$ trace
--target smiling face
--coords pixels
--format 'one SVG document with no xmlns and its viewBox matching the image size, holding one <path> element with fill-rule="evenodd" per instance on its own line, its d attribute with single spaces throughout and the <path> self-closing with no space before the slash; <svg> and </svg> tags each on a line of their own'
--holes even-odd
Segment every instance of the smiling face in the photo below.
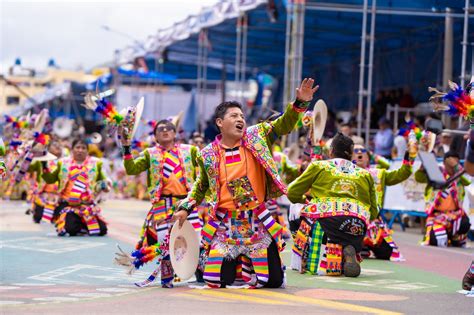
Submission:
<svg viewBox="0 0 474 315">
<path fill-rule="evenodd" d="M 353 151 L 352 160 L 355 161 L 356 165 L 362 168 L 365 168 L 369 166 L 369 155 L 367 151 L 363 146 L 359 145 L 355 145 Z"/>
<path fill-rule="evenodd" d="M 220 130 L 224 139 L 231 139 L 236 141 L 241 139 L 243 137 L 246 127 L 246 123 L 244 115 L 241 109 L 237 107 L 231 107 L 227 109 L 225 114 L 223 118 L 217 118 L 216 123 Z"/>
</svg>

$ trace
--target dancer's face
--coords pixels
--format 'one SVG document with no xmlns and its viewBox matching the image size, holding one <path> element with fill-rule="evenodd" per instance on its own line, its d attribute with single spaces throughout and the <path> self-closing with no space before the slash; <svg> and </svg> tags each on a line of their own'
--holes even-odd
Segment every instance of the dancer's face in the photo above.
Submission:
<svg viewBox="0 0 474 315">
<path fill-rule="evenodd" d="M 50 145 L 49 150 L 50 152 L 59 158 L 62 156 L 62 150 L 59 144 L 55 142 Z"/>
<path fill-rule="evenodd" d="M 365 168 L 369 166 L 369 162 L 370 162 L 368 153 L 366 149 L 363 146 L 359 145 L 355 145 L 353 151 L 352 160 L 355 161 L 356 165 L 360 167 Z"/>
<path fill-rule="evenodd" d="M 241 139 L 243 137 L 246 127 L 246 123 L 244 115 L 241 109 L 237 107 L 228 108 L 223 118 L 217 118 L 216 123 L 220 130 L 222 134 L 223 138 L 227 138 L 237 140 Z"/>
<path fill-rule="evenodd" d="M 171 123 L 169 124 L 162 124 L 158 125 L 156 131 L 155 135 L 157 142 L 161 145 L 166 145 L 174 141 L 175 141 L 176 133 L 175 128 Z"/>
<path fill-rule="evenodd" d="M 459 159 L 456 157 L 449 157 L 444 160 L 444 165 L 449 175 L 453 175 L 455 171 L 456 166 L 459 164 Z"/>
<path fill-rule="evenodd" d="M 82 143 L 78 143 L 73 147 L 72 152 L 74 160 L 78 162 L 82 162 L 87 158 L 88 154 L 88 149 L 86 145 Z"/>
</svg>

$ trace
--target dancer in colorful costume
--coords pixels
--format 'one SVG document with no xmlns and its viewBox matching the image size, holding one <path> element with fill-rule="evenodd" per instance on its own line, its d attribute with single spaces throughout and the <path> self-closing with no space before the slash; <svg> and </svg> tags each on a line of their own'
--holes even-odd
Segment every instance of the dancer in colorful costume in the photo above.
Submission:
<svg viewBox="0 0 474 315">
<path fill-rule="evenodd" d="M 311 224 L 319 223 L 327 238 L 325 249 L 325 258 L 320 259 L 320 268 L 326 275 L 344 275 L 350 277 L 357 277 L 360 273 L 360 267 L 357 255 L 362 249 L 362 245 L 367 225 L 378 215 L 374 181 L 370 173 L 366 170 L 358 167 L 351 162 L 353 150 L 353 140 L 339 133 L 332 140 L 329 154 L 330 160 L 312 162 L 301 176 L 288 186 L 288 198 L 295 203 L 306 203 L 305 193 L 310 190 L 312 198 L 309 204 L 302 209 L 301 216 L 306 217 Z M 308 225 L 306 229 L 311 230 L 313 225 Z M 300 244 L 300 248 L 305 248 L 305 244 Z M 305 241 L 310 243 L 310 237 Z"/>
<path fill-rule="evenodd" d="M 290 160 L 286 154 L 279 152 L 273 151 L 273 159 L 275 160 L 280 177 L 281 177 L 286 185 L 295 179 L 299 174 L 299 170 L 297 166 Z M 285 239 L 290 239 L 291 235 L 285 220 L 284 215 L 281 208 L 276 199 L 271 199 L 266 202 L 266 207 L 270 212 L 275 221 L 283 227 L 283 234 L 282 234 Z"/>
<path fill-rule="evenodd" d="M 53 184 L 58 181 L 58 190 L 60 198 L 58 208 L 59 216 L 56 222 L 56 229 L 59 236 L 63 236 L 67 234 L 74 236 L 86 233 L 90 235 L 104 236 L 107 232 L 106 222 L 101 215 L 101 210 L 96 204 L 94 198 L 101 191 L 109 191 L 105 181 L 106 178 L 102 169 L 102 162 L 97 158 L 88 155 L 88 144 L 83 139 L 75 139 L 72 144 L 72 155 L 69 157 L 64 157 L 58 160 L 56 168 L 52 170 L 48 167 L 47 163 L 43 162 L 43 179 L 49 184 Z"/>
<path fill-rule="evenodd" d="M 466 177 L 462 176 L 454 181 L 447 187 L 443 189 L 436 189 L 427 182 L 428 178 L 422 166 L 415 173 L 415 178 L 418 183 L 428 183 L 425 191 L 425 211 L 428 215 L 426 222 L 426 233 L 422 244 L 436 246 L 445 247 L 449 246 L 464 247 L 466 243 L 467 234 L 470 228 L 469 218 L 462 207 L 465 194 L 464 186 L 468 186 L 470 182 Z M 441 170 L 446 180 L 457 173 L 462 170 L 459 164 L 459 155 L 455 152 L 447 152 L 444 157 L 443 165 Z"/>
<path fill-rule="evenodd" d="M 138 269 L 144 264 L 157 258 L 160 265 L 148 279 L 138 286 L 146 286 L 154 280 L 161 269 L 161 285 L 166 288 L 171 288 L 174 274 L 169 255 L 169 233 L 172 226 L 170 219 L 174 213 L 177 203 L 186 197 L 192 186 L 196 175 L 197 165 L 196 160 L 198 149 L 194 146 L 176 143 L 176 126 L 168 120 L 161 120 L 155 125 L 154 133 L 158 145 L 145 149 L 142 156 L 134 159 L 131 154 L 130 144 L 125 134 L 122 135 L 122 140 L 124 155 L 124 167 L 128 175 L 137 175 L 146 171 L 148 175 L 148 191 L 152 205 L 151 209 L 147 215 L 140 234 L 140 238 L 131 255 L 132 259 L 132 268 Z M 192 224 L 199 235 L 202 227 L 197 211 L 194 211 L 188 219 Z M 123 265 L 128 265 L 127 258 L 122 255 L 123 261 L 119 256 L 117 262 Z"/>
<path fill-rule="evenodd" d="M 285 245 L 281 237 L 283 229 L 273 218 L 265 205 L 265 201 L 286 193 L 286 188 L 280 176 L 270 148 L 277 137 L 290 133 L 298 120 L 299 114 L 306 110 L 318 86 L 313 88 L 314 79 L 304 79 L 297 91 L 296 101 L 289 105 L 283 115 L 271 122 L 263 122 L 247 128 L 241 105 L 236 102 L 223 102 L 215 110 L 216 123 L 221 133 L 215 140 L 201 151 L 198 159 L 201 169 L 200 175 L 188 197 L 180 205 L 180 211 L 174 215 L 182 223 L 207 194 L 212 207 L 209 220 L 202 232 L 202 241 L 207 252 L 205 259 L 204 279 L 208 286 L 216 288 L 232 285 L 235 279 L 241 277 L 249 285 L 256 288 L 267 287 L 281 287 L 284 283 L 284 269 L 279 253 Z M 238 264 L 242 264 L 242 270 L 237 270 Z"/>
<path fill-rule="evenodd" d="M 43 169 L 43 162 L 38 161 L 31 164 L 28 171 L 31 173 L 36 173 L 36 186 L 32 198 L 32 209 L 33 221 L 36 223 L 40 223 L 42 219 L 54 223 L 59 216 L 58 207 L 59 196 L 58 189 L 58 183 L 49 184 L 44 181 L 42 177 Z M 61 158 L 63 151 L 58 142 L 52 142 L 49 146 L 49 152 L 58 158 Z M 45 162 L 48 169 L 56 169 L 58 160 L 56 159 L 52 159 Z"/>
<path fill-rule="evenodd" d="M 474 176 L 474 128 L 471 127 L 469 134 L 469 139 L 467 145 L 467 150 L 465 164 L 465 170 L 468 175 Z M 463 289 L 469 291 L 474 287 L 474 259 L 463 277 L 462 284 Z"/>
<path fill-rule="evenodd" d="M 0 180 L 4 181 L 3 180 L 6 178 L 6 165 L 4 159 L 5 154 L 6 156 L 6 149 L 2 138 L 0 136 Z"/>
<path fill-rule="evenodd" d="M 293 245 L 291 255 L 291 268 L 302 273 L 318 274 L 325 249 L 326 237 L 322 228 L 318 222 L 301 215 L 301 210 L 306 205 L 302 204 L 291 204 L 290 209 L 289 221 L 292 229 L 293 241 Z M 324 133 L 327 117 L 327 106 L 323 100 L 318 100 L 315 105 L 313 111 L 307 111 L 303 116 L 301 120 L 301 126 L 307 128 L 306 144 L 302 156 L 301 168 L 303 172 L 308 166 L 312 162 L 323 160 L 327 153 L 324 142 L 320 139 Z M 310 196 L 308 192 L 305 193 Z"/>
<path fill-rule="evenodd" d="M 375 184 L 375 190 L 377 197 L 377 201 L 378 209 L 382 209 L 384 200 L 385 187 L 399 184 L 409 178 L 412 173 L 412 167 L 413 161 L 409 158 L 409 154 L 406 151 L 402 166 L 398 169 L 390 171 L 384 168 L 370 167 L 370 153 L 361 145 L 355 145 L 352 159 L 356 165 L 367 170 L 373 177 Z M 380 217 L 378 217 L 371 221 L 367 228 L 367 233 L 364 239 L 364 244 L 368 250 L 372 252 L 377 259 L 382 259 L 395 261 L 399 261 L 403 259 L 392 237 L 392 231 L 386 225 Z"/>
</svg>

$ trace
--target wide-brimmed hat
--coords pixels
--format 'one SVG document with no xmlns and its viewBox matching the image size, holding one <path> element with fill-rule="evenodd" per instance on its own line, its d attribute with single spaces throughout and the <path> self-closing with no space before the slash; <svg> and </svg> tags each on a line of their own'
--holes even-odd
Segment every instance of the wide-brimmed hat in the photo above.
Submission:
<svg viewBox="0 0 474 315">
<path fill-rule="evenodd" d="M 199 240 L 195 230 L 189 221 L 185 221 L 180 229 L 178 221 L 173 226 L 170 235 L 169 249 L 171 262 L 175 273 L 183 280 L 187 280 L 193 276 L 197 267 L 199 259 Z"/>
</svg>

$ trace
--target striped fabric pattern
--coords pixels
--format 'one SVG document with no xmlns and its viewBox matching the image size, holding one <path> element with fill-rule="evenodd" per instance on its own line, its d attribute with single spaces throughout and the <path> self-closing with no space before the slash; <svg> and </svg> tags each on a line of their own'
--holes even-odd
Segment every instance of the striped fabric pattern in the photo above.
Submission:
<svg viewBox="0 0 474 315">
<path fill-rule="evenodd" d="M 326 274 L 329 276 L 340 276 L 342 273 L 342 245 L 338 244 L 328 243 L 326 245 L 326 253 L 327 265 Z"/>
<path fill-rule="evenodd" d="M 242 263 L 241 270 L 242 280 L 247 283 L 248 283 L 251 281 L 252 277 L 252 273 L 253 273 L 251 260 L 247 257 L 245 256 L 241 256 L 240 258 Z"/>
<path fill-rule="evenodd" d="M 54 214 L 55 206 L 56 205 L 48 203 L 46 204 L 45 204 L 42 217 L 43 220 L 46 220 L 51 222 L 53 218 Z"/>
<path fill-rule="evenodd" d="M 160 267 L 157 267 L 148 278 L 142 282 L 138 282 L 134 284 L 138 287 L 146 287 L 148 286 L 155 281 L 157 276 L 160 271 Z"/>
<path fill-rule="evenodd" d="M 234 165 L 241 163 L 242 161 L 240 154 L 240 147 L 235 147 L 237 148 L 229 149 L 225 149 L 225 162 L 227 166 Z"/>
<path fill-rule="evenodd" d="M 203 277 L 208 286 L 215 288 L 219 288 L 221 283 L 220 279 L 221 269 L 224 257 L 217 249 L 214 248 L 210 250 L 208 258 L 205 266 L 204 273 Z"/>
<path fill-rule="evenodd" d="M 252 257 L 251 259 L 254 270 L 257 277 L 257 282 L 256 287 L 259 288 L 264 287 L 267 282 L 268 282 L 269 278 L 269 271 L 267 255 L 267 250 L 265 250 L 265 255 L 262 256 L 264 257 Z"/>
<path fill-rule="evenodd" d="M 277 223 L 272 216 L 270 212 L 266 208 L 264 204 L 263 204 L 254 210 L 260 222 L 262 222 L 266 229 L 275 240 L 280 236 L 283 231 L 283 230 L 282 226 Z"/>
<path fill-rule="evenodd" d="M 432 228 L 436 238 L 437 242 L 437 246 L 442 247 L 447 247 L 448 243 L 448 238 L 445 227 L 443 225 L 439 224 L 434 224 Z"/>
<path fill-rule="evenodd" d="M 100 232 L 100 228 L 97 220 L 95 216 L 90 216 L 90 217 L 86 222 L 87 227 L 90 235 L 98 235 Z"/>
<path fill-rule="evenodd" d="M 185 184 L 185 179 L 183 175 L 183 169 L 181 164 L 180 161 L 177 149 L 172 149 L 174 150 L 167 151 L 164 156 L 163 173 L 164 178 L 169 178 L 173 173 L 184 186 Z"/>
<path fill-rule="evenodd" d="M 324 233 L 318 221 L 317 220 L 313 226 L 310 244 L 309 245 L 309 251 L 307 259 L 307 264 L 306 269 L 312 274 L 317 274 L 320 259 L 321 249 L 322 242 Z"/>
</svg>

